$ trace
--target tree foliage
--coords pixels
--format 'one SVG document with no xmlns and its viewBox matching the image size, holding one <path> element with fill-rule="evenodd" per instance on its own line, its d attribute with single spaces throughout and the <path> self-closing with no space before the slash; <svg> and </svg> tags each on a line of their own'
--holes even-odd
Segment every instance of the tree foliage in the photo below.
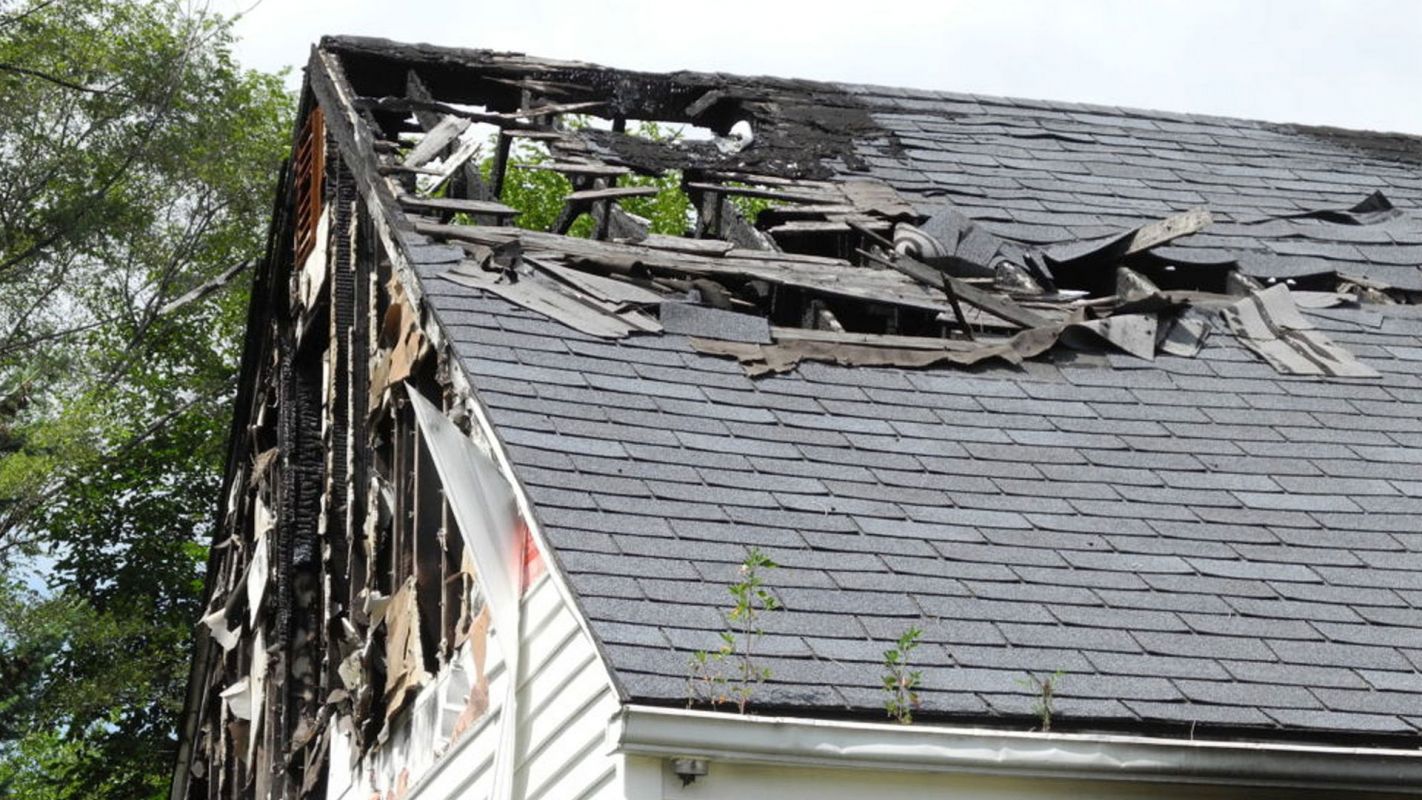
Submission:
<svg viewBox="0 0 1422 800">
<path fill-rule="evenodd" d="M 521 212 L 515 220 L 516 226 L 536 230 L 551 230 L 564 206 L 564 198 L 574 190 L 567 176 L 547 170 L 527 169 L 528 166 L 547 163 L 554 160 L 545 147 L 538 143 L 520 139 L 512 147 L 500 200 Z M 653 186 L 659 190 L 654 196 L 625 198 L 619 203 L 623 210 L 648 220 L 650 233 L 682 236 L 690 225 L 691 201 L 682 188 L 680 171 L 669 171 L 657 176 L 631 175 L 620 179 L 620 186 Z M 680 130 L 649 121 L 640 123 L 629 131 L 635 135 L 661 142 L 676 141 L 681 135 Z M 595 227 L 592 218 L 585 214 L 578 218 L 569 231 L 570 235 L 586 238 L 591 237 Z M 590 123 L 584 118 L 570 116 L 561 121 L 572 128 L 585 127 Z M 492 172 L 495 159 L 491 156 L 481 162 L 481 173 L 487 181 Z"/>
<path fill-rule="evenodd" d="M 201 570 L 217 499 L 246 299 L 240 266 L 260 257 L 274 180 L 290 129 L 291 104 L 279 77 L 249 72 L 234 62 L 231 21 L 148 0 L 0 0 L 0 179 L 0 681 L 0 796 L 34 798 L 156 797 L 165 793 L 201 588 Z"/>
</svg>

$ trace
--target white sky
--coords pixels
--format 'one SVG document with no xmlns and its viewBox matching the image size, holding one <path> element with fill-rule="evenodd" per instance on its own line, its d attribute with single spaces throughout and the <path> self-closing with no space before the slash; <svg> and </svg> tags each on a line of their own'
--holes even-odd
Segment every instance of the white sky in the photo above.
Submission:
<svg viewBox="0 0 1422 800">
<path fill-rule="evenodd" d="M 240 21 L 238 54 L 247 66 L 268 70 L 304 64 L 311 44 L 324 34 L 350 33 L 454 46 L 481 47 L 657 71 L 688 69 L 833 80 L 1116 105 L 1422 134 L 1422 0 L 968 0 L 839 2 L 835 0 L 501 0 L 265 0 Z M 213 0 L 212 9 L 229 15 L 251 4 L 252 0 Z"/>
</svg>

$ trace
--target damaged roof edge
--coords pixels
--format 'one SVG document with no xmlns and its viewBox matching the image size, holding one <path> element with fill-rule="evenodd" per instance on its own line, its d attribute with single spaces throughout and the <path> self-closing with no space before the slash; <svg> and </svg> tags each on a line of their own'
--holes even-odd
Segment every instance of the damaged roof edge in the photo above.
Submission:
<svg viewBox="0 0 1422 800">
<path fill-rule="evenodd" d="M 331 35 L 322 39 L 317 52 L 333 55 L 368 91 L 396 98 L 404 96 L 407 70 L 416 70 L 432 94 L 450 103 L 473 103 L 500 112 L 518 111 L 523 93 L 520 86 L 535 85 L 568 101 L 596 101 L 607 117 L 700 125 L 726 136 L 738 122 L 749 121 L 755 129 L 756 148 L 735 158 L 719 158 L 711 152 L 698 167 L 712 169 L 732 167 L 794 177 L 830 178 L 833 172 L 825 162 L 835 158 L 866 168 L 854 151 L 854 139 L 872 136 L 892 140 L 896 137 L 876 123 L 866 105 L 846 89 L 828 83 L 686 71 L 655 73 L 617 69 L 589 63 L 541 59 L 513 53 L 404 44 L 376 38 Z M 606 145 L 648 168 L 667 168 L 674 165 L 659 163 L 660 146 L 630 136 L 602 133 Z"/>
<path fill-rule="evenodd" d="M 308 88 L 322 108 L 327 109 L 326 125 L 342 157 L 351 168 L 362 200 L 369 210 L 381 242 L 395 267 L 394 271 L 409 297 L 418 304 L 423 294 L 422 286 L 412 270 L 407 245 L 400 233 L 409 227 L 388 184 L 380 178 L 370 134 L 357 116 L 352 104 L 353 92 L 342 71 L 340 64 L 319 48 L 313 50 L 307 73 Z"/>
<path fill-rule="evenodd" d="M 1282 120 L 1268 120 L 1078 102 L 1046 100 L 856 83 L 682 70 L 666 73 L 625 70 L 588 62 L 533 57 L 523 53 L 479 48 L 456 48 L 423 43 L 403 43 L 379 37 L 351 35 L 328 35 L 321 38 L 318 47 L 344 56 L 391 59 L 406 65 L 445 68 L 503 68 L 515 72 L 567 70 L 599 75 L 609 82 L 619 77 L 636 81 L 664 82 L 669 79 L 693 87 L 707 89 L 728 83 L 746 86 L 756 85 L 781 91 L 796 90 L 814 95 L 813 102 L 822 104 L 835 95 L 843 105 L 859 106 L 854 96 L 871 93 L 893 94 L 910 98 L 930 98 L 1012 108 L 1037 107 L 1156 120 L 1169 123 L 1185 119 L 1231 127 L 1243 126 L 1312 137 L 1380 158 L 1413 165 L 1422 164 L 1422 137 L 1398 131 L 1360 130 Z M 689 109 L 685 104 L 673 110 L 683 113 Z"/>
<path fill-rule="evenodd" d="M 833 155 L 848 159 L 868 130 L 882 133 L 862 99 L 813 83 L 684 72 L 659 75 L 489 51 L 400 44 L 380 39 L 329 37 L 313 55 L 313 86 L 319 94 L 326 83 L 343 119 L 332 129 L 359 169 L 363 192 L 377 198 L 390 226 L 467 249 L 467 262 L 432 273 L 486 291 L 602 338 L 662 331 L 647 309 L 702 283 L 715 286 L 711 302 L 781 317 L 799 316 L 804 327 L 856 334 L 904 333 L 946 341 L 937 351 L 959 351 L 950 335 L 976 340 L 974 326 L 1037 330 L 1037 340 L 1006 350 L 994 342 L 965 355 L 944 352 L 891 358 L 880 352 L 848 358 L 864 342 L 826 342 L 772 358 L 729 352 L 755 373 L 787 370 L 802 358 L 919 367 L 945 361 L 970 364 L 991 356 L 1014 362 L 1041 353 L 1068 331 L 1067 345 L 1089 332 L 1149 361 L 1155 353 L 1157 325 L 1149 319 L 1096 320 L 1116 311 L 1141 311 L 1130 303 L 1103 310 L 1112 288 L 1112 263 L 1125 261 L 1193 292 L 1219 293 L 1239 266 L 1232 260 L 1216 270 L 1149 262 L 1150 250 L 1210 226 L 1212 214 L 1199 206 L 1100 238 L 1033 247 L 998 237 L 952 207 L 930 216 L 886 182 L 841 173 L 831 182 L 788 179 L 829 170 Z M 494 201 L 421 198 L 412 179 L 403 193 L 383 179 L 412 107 L 397 102 L 411 80 L 421 87 L 418 95 L 481 105 L 484 111 L 426 102 L 425 135 L 406 162 L 429 141 L 451 145 L 432 115 L 436 109 L 451 132 L 477 118 L 509 130 L 555 137 L 554 153 L 568 169 L 596 167 L 607 179 L 576 184 L 551 234 L 507 227 L 510 208 L 492 225 L 450 224 L 458 213 L 486 214 Z M 648 187 L 615 187 L 616 176 L 631 168 L 643 172 L 676 169 L 697 210 L 693 242 L 724 236 L 718 211 L 732 194 L 784 201 L 766 233 L 781 236 L 770 257 L 729 249 L 711 254 L 642 246 L 648 237 L 605 242 L 614 196 L 651 193 Z M 724 128 L 730 118 L 754 118 L 763 128 L 748 149 L 680 149 L 625 134 L 616 127 L 629 116 L 666 122 L 693 121 Z M 570 109 L 600 106 L 614 121 L 613 131 L 561 131 L 553 117 Z M 598 242 L 563 235 L 594 194 L 604 202 Z M 586 283 L 615 287 L 622 278 L 656 283 L 669 292 L 662 298 L 608 297 Z M 887 306 L 892 317 L 841 321 L 834 304 L 860 317 L 866 306 Z M 502 138 L 493 178 L 495 196 L 507 166 L 507 140 Z M 1157 299 L 1176 314 L 1190 299 L 1166 292 Z M 418 239 L 402 235 L 388 245 L 409 250 Z M 792 289 L 789 303 L 759 285 Z M 991 280 L 994 295 L 970 281 Z M 817 258 L 833 250 L 839 256 L 826 265 Z M 863 117 L 859 128 L 844 116 L 852 112 Z M 816 259 L 816 268 L 797 261 L 802 255 Z M 1123 334 L 1131 323 L 1140 335 Z"/>
<path fill-rule="evenodd" d="M 387 184 L 377 178 L 378 170 L 366 161 L 374 156 L 369 146 L 363 152 L 359 140 L 363 127 L 343 118 L 330 127 L 341 155 L 362 168 L 353 170 L 361 197 L 370 209 L 384 248 L 396 267 L 395 273 L 413 303 L 434 318 L 433 327 L 439 331 L 439 342 L 445 347 L 449 341 L 432 309 L 422 299 L 422 287 L 411 266 L 405 238 L 399 235 L 399 225 L 404 219 Z M 609 683 L 623 700 L 629 696 L 613 670 L 600 640 L 592 634 L 588 619 L 576 595 L 570 589 L 566 575 L 543 534 L 526 490 L 513 469 L 505 446 L 458 358 L 450 347 L 451 383 L 463 390 L 468 409 L 489 443 L 499 466 L 513 487 L 517 504 L 528 523 L 531 535 L 550 565 L 549 571 L 561 598 L 574 611 L 579 627 L 594 645 Z M 332 106 L 334 111 L 349 110 L 348 104 L 340 102 L 352 96 L 338 65 L 325 61 L 321 49 L 313 50 L 309 75 L 316 77 L 308 84 L 322 106 Z"/>
</svg>

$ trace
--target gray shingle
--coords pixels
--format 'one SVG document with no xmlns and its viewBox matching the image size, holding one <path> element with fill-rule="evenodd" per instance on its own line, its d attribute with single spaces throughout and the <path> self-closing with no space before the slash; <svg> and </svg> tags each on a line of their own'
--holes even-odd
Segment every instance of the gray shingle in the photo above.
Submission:
<svg viewBox="0 0 1422 800">
<path fill-rule="evenodd" d="M 1137 701 L 1126 701 L 1127 706 L 1143 718 L 1178 722 L 1193 725 L 1197 724 L 1227 726 L 1272 726 L 1270 718 L 1259 710 L 1250 708 L 1183 703 L 1164 703 Z"/>
<path fill-rule="evenodd" d="M 1175 631 L 1182 632 L 1187 630 L 1186 626 L 1176 614 L 1165 611 L 1153 611 L 1110 608 L 1066 606 L 1054 606 L 1051 610 L 1055 617 L 1066 625 L 1081 626 L 1104 626 L 1119 630 Z"/>
<path fill-rule="evenodd" d="M 1338 684 L 1342 688 L 1365 688 L 1369 685 L 1375 689 L 1386 691 L 1397 691 L 1415 694 L 1422 693 L 1422 674 L 1415 672 L 1402 672 L 1367 670 L 1360 671 L 1362 679 L 1366 681 L 1366 685 L 1360 680 L 1356 685 L 1348 684 Z M 1320 682 L 1318 685 L 1329 685 Z"/>
<path fill-rule="evenodd" d="M 1168 486 L 1193 489 L 1213 489 L 1256 492 L 1278 492 L 1283 490 L 1280 483 L 1268 475 L 1210 472 L 1191 472 L 1161 471 L 1157 475 Z"/>
<path fill-rule="evenodd" d="M 1323 622 L 1316 622 L 1314 626 L 1331 641 L 1405 648 L 1422 648 L 1422 627 L 1413 627 L 1374 625 L 1355 625 L 1343 623 Z M 1412 626 L 1422 626 L 1422 611 L 1418 611 L 1413 614 Z"/>
<path fill-rule="evenodd" d="M 1324 636 L 1307 622 L 1298 620 L 1263 619 L 1247 617 L 1235 617 L 1210 614 L 1182 614 L 1181 619 L 1195 632 L 1262 639 L 1267 638 L 1322 640 Z"/>
<path fill-rule="evenodd" d="M 1422 695 L 1408 693 L 1376 691 L 1357 691 L 1345 689 L 1317 688 L 1313 692 L 1330 710 L 1388 715 L 1393 714 L 1422 715 Z"/>
<path fill-rule="evenodd" d="M 1278 656 L 1279 660 L 1290 663 L 1309 665 L 1344 667 L 1361 670 L 1365 669 L 1380 670 L 1407 670 L 1412 668 L 1411 662 L 1392 648 L 1332 643 L 1276 640 L 1269 642 L 1269 646 Z"/>
<path fill-rule="evenodd" d="M 1017 576 L 1001 564 L 987 563 L 976 563 L 969 561 L 956 561 L 949 559 L 908 557 L 895 555 L 883 555 L 884 560 L 896 574 L 919 574 L 935 576 L 946 576 L 965 580 L 969 579 L 985 581 L 1015 581 Z"/>
<path fill-rule="evenodd" d="M 914 521 L 929 523 L 942 523 L 973 527 L 1006 528 L 1026 529 L 1031 527 L 1024 516 L 1018 513 L 975 509 L 909 505 L 905 504 L 902 510 Z"/>
<path fill-rule="evenodd" d="M 1281 596 L 1286 598 L 1336 604 L 1350 610 L 1359 606 L 1388 606 L 1399 607 L 1407 605 L 1393 589 L 1346 586 L 1322 586 L 1314 584 L 1282 583 L 1269 584 Z"/>
<path fill-rule="evenodd" d="M 1364 562 L 1353 552 L 1332 547 L 1297 547 L 1286 545 L 1270 545 L 1232 544 L 1232 549 L 1248 562 L 1273 562 L 1293 566 L 1302 566 L 1319 564 L 1359 566 Z"/>
<path fill-rule="evenodd" d="M 504 439 L 512 444 L 556 452 L 571 453 L 616 458 L 626 457 L 627 452 L 618 441 L 591 439 L 584 437 L 549 434 L 512 427 L 501 430 Z"/>
<path fill-rule="evenodd" d="M 1105 652 L 1093 652 L 1086 655 L 1097 669 L 1108 674 L 1138 675 L 1171 678 L 1189 678 L 1219 680 L 1227 680 L 1230 676 L 1218 661 L 1212 659 L 1154 655 L 1143 655 Z"/>
<path fill-rule="evenodd" d="M 825 483 L 818 479 L 795 476 L 781 475 L 703 467 L 698 469 L 685 468 L 685 472 L 675 472 L 677 476 L 689 473 L 694 477 L 698 477 L 708 485 L 748 489 L 760 489 L 764 491 L 807 494 L 823 494 L 828 492 Z M 658 465 L 657 470 L 669 469 L 664 465 Z M 681 478 L 666 476 L 673 480 Z"/>
<path fill-rule="evenodd" d="M 1188 680 L 1182 679 L 1174 682 L 1180 691 L 1193 702 L 1275 709 L 1286 708 L 1299 708 L 1314 709 L 1321 708 L 1322 704 L 1305 688 L 1295 685 L 1286 685 Z"/>
<path fill-rule="evenodd" d="M 681 539 L 720 542 L 734 542 L 747 546 L 756 546 L 762 548 L 782 548 L 797 549 L 807 547 L 806 542 L 800 532 L 788 529 L 760 527 L 745 524 L 716 521 L 677 519 L 668 519 L 664 522 Z"/>
<path fill-rule="evenodd" d="M 995 582 L 971 580 L 963 580 L 963 586 L 976 598 L 1014 600 L 1046 604 L 1054 608 L 1073 605 L 1099 607 L 1101 602 L 1091 590 L 1081 587 L 1046 585 L 1024 582 Z"/>
<path fill-rule="evenodd" d="M 1079 675 L 1064 675 L 1059 681 L 1059 696 L 1074 698 L 1098 698 L 1118 700 L 1175 701 L 1183 698 L 1173 682 L 1158 676 L 1136 677 L 1111 674 L 1083 674 Z"/>
<path fill-rule="evenodd" d="M 1200 558 L 1188 558 L 1189 564 L 1203 575 L 1277 581 L 1292 581 L 1312 583 L 1320 582 L 1320 577 L 1307 566 L 1299 564 L 1261 563 L 1244 560 L 1231 561 Z"/>
<path fill-rule="evenodd" d="M 854 520 L 844 516 L 831 514 L 817 514 L 771 509 L 744 507 L 727 507 L 724 511 L 724 515 L 731 520 L 740 523 L 764 527 L 787 528 L 793 530 L 817 530 L 829 532 L 852 532 L 856 530 Z"/>
<path fill-rule="evenodd" d="M 1229 614 L 1232 608 L 1220 598 L 1212 595 L 1183 593 L 1166 593 L 1142 590 L 1137 591 L 1098 588 L 1094 591 L 1102 600 L 1111 605 L 1124 608 L 1133 608 L 1215 614 Z"/>
<path fill-rule="evenodd" d="M 1336 667 L 1323 667 L 1252 661 L 1225 661 L 1221 664 L 1238 680 L 1249 682 L 1282 685 L 1306 685 L 1311 687 L 1368 688 L 1364 682 L 1355 671 Z"/>
<path fill-rule="evenodd" d="M 1329 731 L 1351 731 L 1375 733 L 1413 733 L 1415 729 L 1396 716 L 1388 714 L 1359 714 L 1331 711 L 1276 709 L 1269 709 L 1268 714 L 1284 726 L 1307 728 Z"/>
<path fill-rule="evenodd" d="M 966 667 L 979 667 L 996 670 L 1038 672 L 1062 670 L 1072 672 L 1090 671 L 1092 667 L 1086 656 L 1074 649 L 1063 649 L 1020 647 L 996 647 L 960 645 L 951 648 L 950 653 L 956 664 Z M 1093 653 L 1092 657 L 1099 655 L 1115 655 L 1102 653 Z"/>
<path fill-rule="evenodd" d="M 1066 552 L 1062 556 L 1074 566 L 1086 569 L 1099 569 L 1137 574 L 1142 573 L 1187 573 L 1192 571 L 1191 566 L 1182 559 L 1171 556 L 1160 556 L 1099 552 Z"/>
<path fill-rule="evenodd" d="M 1145 653 L 1157 655 L 1199 657 L 1236 660 L 1272 661 L 1277 657 L 1264 643 L 1256 639 L 1238 637 L 1137 631 L 1132 634 Z"/>
<path fill-rule="evenodd" d="M 1029 624 L 1014 622 L 998 622 L 998 628 L 1006 639 L 1014 645 L 1057 648 L 1070 647 L 1085 651 L 1140 652 L 1141 648 L 1124 630 L 1096 627 Z"/>
<path fill-rule="evenodd" d="M 817 495 L 781 494 L 778 499 L 781 507 L 791 510 L 860 517 L 878 517 L 890 519 L 902 519 L 905 514 L 898 506 L 891 502 L 883 502 L 868 500 L 843 493 Z"/>
<path fill-rule="evenodd" d="M 966 442 L 962 448 L 974 458 L 991 461 L 1001 461 L 1020 462 L 1026 464 L 1085 464 L 1085 458 L 1075 451 L 1064 448 L 1038 448 L 1014 444 L 1007 445 L 975 442 Z"/>
<path fill-rule="evenodd" d="M 1414 572 L 1364 568 L 1320 566 L 1313 568 L 1328 582 L 1336 585 L 1360 587 L 1370 587 L 1404 589 L 1422 589 L 1422 575 Z"/>
</svg>

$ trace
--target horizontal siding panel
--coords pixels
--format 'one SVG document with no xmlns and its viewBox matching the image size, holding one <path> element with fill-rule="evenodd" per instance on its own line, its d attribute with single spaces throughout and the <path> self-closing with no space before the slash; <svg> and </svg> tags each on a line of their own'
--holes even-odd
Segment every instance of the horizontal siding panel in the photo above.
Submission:
<svg viewBox="0 0 1422 800">
<path fill-rule="evenodd" d="M 606 727 L 620 706 L 593 643 L 583 631 L 572 611 L 564 604 L 552 581 L 544 578 L 525 595 L 522 608 L 521 679 L 518 692 L 519 759 L 514 777 L 518 795 L 530 799 L 619 797 L 616 757 L 605 752 Z M 409 795 L 410 800 L 476 799 L 487 797 L 492 788 L 494 757 L 500 733 L 500 722 L 509 675 L 495 639 L 491 636 L 486 668 L 490 686 L 490 708 L 448 755 Z"/>
</svg>

